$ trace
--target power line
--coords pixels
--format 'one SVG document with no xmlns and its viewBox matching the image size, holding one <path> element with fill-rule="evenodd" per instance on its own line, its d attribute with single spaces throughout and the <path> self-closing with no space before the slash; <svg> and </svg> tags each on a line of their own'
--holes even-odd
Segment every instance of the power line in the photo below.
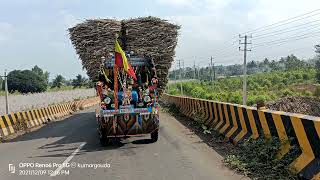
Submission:
<svg viewBox="0 0 320 180">
<path fill-rule="evenodd" d="M 300 50 L 310 49 L 314 46 L 308 46 L 306 47 L 292 49 L 287 51 L 286 55 L 291 53 L 292 55 L 293 53 L 294 50 L 296 52 L 297 50 L 302 51 Z M 270 53 L 265 53 L 261 55 L 257 56 L 256 56 L 250 59 L 263 59 L 267 57 L 265 56 L 270 56 L 271 53 L 269 52 Z M 272 55 L 274 56 L 275 53 L 273 51 Z M 276 46 L 277 47 L 282 45 L 283 44 Z"/>
<path fill-rule="evenodd" d="M 241 34 L 246 34 L 256 32 L 266 31 L 267 29 L 271 29 L 277 27 L 292 23 L 300 20 L 315 16 L 320 14 L 320 13 L 316 13 L 316 14 L 311 15 L 308 14 L 311 14 L 315 12 L 320 11 L 320 9 L 316 9 L 316 10 L 311 11 L 304 14 L 299 15 L 294 17 L 283 20 L 272 24 L 260 27 L 243 33 Z M 304 18 L 299 18 L 300 17 L 302 17 Z M 294 21 L 289 21 L 292 20 Z M 304 17 L 302 16 L 306 16 Z M 299 19 L 297 19 L 298 17 Z M 308 15 L 308 16 L 305 15 Z"/>
<path fill-rule="evenodd" d="M 236 45 L 234 40 L 231 44 L 232 45 L 227 45 L 229 46 L 225 48 L 221 48 L 217 50 L 211 51 L 215 54 L 218 55 L 223 54 L 230 51 L 231 49 L 235 49 L 234 48 L 237 44 Z M 238 41 L 239 40 L 235 41 L 238 42 Z"/>
<path fill-rule="evenodd" d="M 307 38 L 312 37 L 317 34 L 311 34 L 314 33 L 320 33 L 320 31 L 316 31 L 318 32 L 314 32 L 301 35 L 297 36 L 294 36 L 286 38 L 279 39 L 270 41 L 257 44 L 254 46 L 252 47 L 255 48 L 268 45 L 273 44 L 282 43 L 286 43 L 292 41 L 299 40 Z"/>
<path fill-rule="evenodd" d="M 292 23 L 305 19 L 316 16 L 320 14 L 320 9 L 316 9 L 316 10 L 311 11 L 297 16 L 280 21 L 269 25 L 263 26 L 246 32 L 243 34 L 252 33 L 263 32 Z M 318 20 L 312 21 L 298 25 L 286 28 L 279 30 L 274 31 L 261 34 L 259 34 L 255 37 L 252 39 L 261 39 L 274 36 L 277 35 L 290 32 L 293 32 L 302 28 L 297 28 L 293 29 L 291 28 L 305 26 L 304 28 L 306 28 L 306 26 L 304 25 L 312 24 L 312 23 L 320 21 L 319 18 Z M 230 56 L 230 51 L 237 41 L 233 41 L 231 44 L 231 47 L 224 48 L 217 51 L 214 51 L 216 55 L 216 57 L 221 57 L 221 59 L 225 59 L 226 57 L 224 56 Z M 281 42 L 284 39 L 280 39 Z M 307 30 L 314 29 L 312 28 L 311 28 Z M 285 31 L 285 30 L 289 30 L 290 31 Z M 266 42 L 269 43 L 273 43 L 271 42 Z M 259 47 L 260 45 L 259 46 L 255 46 L 255 47 Z M 234 38 L 230 39 L 233 40 Z M 293 37 L 296 38 L 298 37 Z"/>
<path fill-rule="evenodd" d="M 281 46 L 288 43 L 289 42 L 301 40 L 313 37 L 320 37 L 320 35 L 316 35 L 312 36 L 304 37 L 300 38 L 287 41 L 279 42 L 280 43 L 269 44 L 258 46 L 256 46 L 252 47 L 256 49 L 257 48 L 263 47 L 269 45 L 267 46 L 272 46 L 276 45 L 276 47 L 279 46 Z"/>
<path fill-rule="evenodd" d="M 258 31 L 259 32 L 263 32 L 274 28 L 283 26 L 291 23 L 296 22 L 300 20 L 301 20 L 311 17 L 315 16 L 320 14 L 320 13 L 318 13 L 316 14 L 302 18 L 298 19 L 297 20 L 282 24 L 281 24 L 277 26 L 273 27 Z"/>
<path fill-rule="evenodd" d="M 275 31 L 262 34 L 255 35 L 254 37 L 257 37 L 267 35 L 273 33 L 280 32 L 284 30 L 291 29 L 292 28 L 306 25 L 311 24 L 315 22 L 319 22 L 320 20 L 320 19 L 317 19 L 317 20 L 306 22 L 308 23 L 305 23 L 293 26 L 280 30 Z"/>
<path fill-rule="evenodd" d="M 252 39 L 258 40 L 256 39 L 261 39 L 269 37 L 271 37 L 282 34 L 290 32 L 293 32 L 300 29 L 309 30 L 314 29 L 319 27 L 319 24 L 312 24 L 312 26 L 301 27 L 299 28 L 294 29 L 288 28 L 278 31 L 276 31 L 272 33 L 267 33 L 264 35 L 254 36 Z M 308 28 L 306 27 L 313 27 L 311 28 L 305 29 L 303 28 Z M 291 29 L 287 31 L 283 31 L 286 30 L 289 29 Z M 320 21 L 319 19 L 318 21 Z"/>
</svg>

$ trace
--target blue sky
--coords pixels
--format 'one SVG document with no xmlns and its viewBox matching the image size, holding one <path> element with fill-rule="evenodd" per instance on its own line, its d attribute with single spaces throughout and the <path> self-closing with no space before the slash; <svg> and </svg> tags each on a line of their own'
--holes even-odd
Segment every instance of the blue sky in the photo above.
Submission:
<svg viewBox="0 0 320 180">
<path fill-rule="evenodd" d="M 67 28 L 90 18 L 123 18 L 152 15 L 167 19 L 182 26 L 180 33 L 176 57 L 185 61 L 185 65 L 192 66 L 195 59 L 198 66 L 206 66 L 210 56 L 214 56 L 218 64 L 224 64 L 241 63 L 242 56 L 234 42 L 238 40 L 235 36 L 242 32 L 298 15 L 313 10 L 320 5 L 319 0 L 307 0 L 303 1 L 295 0 L 221 0 L 140 0 L 133 1 L 127 0 L 118 1 L 100 0 L 93 1 L 77 0 L 0 0 L 0 74 L 5 69 L 11 70 L 16 69 L 28 69 L 36 65 L 50 72 L 51 79 L 59 73 L 68 78 L 72 78 L 79 74 L 85 74 L 68 37 Z M 314 57 L 313 45 L 319 42 L 319 38 L 310 38 L 305 40 L 291 43 L 281 47 L 271 46 L 268 50 L 258 49 L 249 54 L 249 59 L 260 60 L 265 56 L 272 59 L 292 53 L 304 58 Z M 264 42 L 261 39 L 258 43 Z"/>
</svg>

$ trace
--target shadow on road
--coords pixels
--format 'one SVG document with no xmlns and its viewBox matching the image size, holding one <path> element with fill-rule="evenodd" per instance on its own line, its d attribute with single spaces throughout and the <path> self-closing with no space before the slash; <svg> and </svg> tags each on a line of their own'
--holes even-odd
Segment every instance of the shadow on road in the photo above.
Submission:
<svg viewBox="0 0 320 180">
<path fill-rule="evenodd" d="M 137 148 L 135 147 L 130 147 L 124 146 L 129 143 L 136 144 L 147 144 L 152 143 L 145 139 L 140 140 L 136 140 L 132 142 L 127 142 L 125 139 L 124 142 L 115 140 L 111 142 L 111 144 L 105 147 L 101 146 L 98 135 L 96 121 L 94 112 L 81 112 L 60 121 L 55 121 L 48 124 L 37 130 L 28 133 L 11 140 L 4 143 L 10 143 L 14 142 L 18 143 L 23 141 L 27 141 L 38 140 L 43 139 L 44 145 L 35 148 L 45 150 L 48 152 L 44 155 L 35 156 L 29 158 L 40 157 L 68 157 L 74 150 L 78 148 L 79 144 L 83 142 L 87 142 L 86 143 L 77 154 L 78 155 L 84 154 L 88 152 L 102 151 L 106 151 L 120 148 L 123 149 Z"/>
<path fill-rule="evenodd" d="M 130 143 L 134 144 L 149 144 L 153 143 L 151 139 L 138 139 L 140 140 L 135 140 Z"/>
</svg>

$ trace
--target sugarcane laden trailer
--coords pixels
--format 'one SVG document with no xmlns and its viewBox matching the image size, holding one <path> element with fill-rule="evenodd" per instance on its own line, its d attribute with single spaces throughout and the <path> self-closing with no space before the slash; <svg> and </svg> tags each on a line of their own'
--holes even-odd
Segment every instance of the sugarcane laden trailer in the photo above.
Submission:
<svg viewBox="0 0 320 180">
<path fill-rule="evenodd" d="M 108 145 L 112 139 L 119 139 L 137 136 L 151 135 L 151 141 L 155 143 L 158 139 L 159 127 L 159 110 L 157 86 L 158 86 L 158 81 L 155 68 L 153 61 L 144 57 L 130 56 L 132 57 L 128 57 L 131 65 L 135 71 L 137 77 L 136 81 L 129 77 L 123 72 L 119 70 L 118 82 L 120 87 L 116 94 L 117 94 L 117 98 L 114 97 L 114 79 L 113 74 L 114 60 L 114 56 L 112 59 L 105 61 L 104 65 L 101 70 L 102 72 L 96 87 L 97 93 L 101 97 L 101 102 L 96 111 L 96 115 L 100 142 L 103 146 Z M 118 103 L 118 108 L 115 108 L 116 100 Z"/>
</svg>

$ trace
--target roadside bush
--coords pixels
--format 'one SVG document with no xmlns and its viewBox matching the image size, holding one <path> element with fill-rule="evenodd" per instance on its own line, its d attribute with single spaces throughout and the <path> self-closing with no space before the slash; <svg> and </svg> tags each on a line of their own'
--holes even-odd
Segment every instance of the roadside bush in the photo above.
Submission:
<svg viewBox="0 0 320 180">
<path fill-rule="evenodd" d="M 174 95 L 179 95 L 180 93 L 180 91 L 176 88 L 170 88 L 168 92 L 169 94 Z"/>
<path fill-rule="evenodd" d="M 259 102 L 265 102 L 271 100 L 271 97 L 270 96 L 262 95 L 258 95 L 256 96 L 249 96 L 248 99 L 247 104 L 250 105 L 254 105 L 258 103 Z"/>
<path fill-rule="evenodd" d="M 242 102 L 242 96 L 241 92 L 237 91 L 239 92 L 231 93 L 230 94 L 230 95 L 228 99 L 228 102 L 239 104 L 243 103 Z"/>
<path fill-rule="evenodd" d="M 198 87 L 194 87 L 191 91 L 191 93 L 192 97 L 201 98 L 203 98 L 203 100 L 206 96 L 206 92 L 202 87 L 196 86 Z"/>
<path fill-rule="evenodd" d="M 275 138 L 269 140 L 265 140 L 262 136 L 258 139 L 254 140 L 253 139 L 247 140 L 240 144 L 226 157 L 224 161 L 229 167 L 245 174 L 253 179 L 265 180 L 280 179 L 298 179 L 292 173 L 291 175 L 288 164 L 292 161 L 299 151 L 297 147 L 293 145 L 292 149 L 285 159 L 278 160 L 276 157 L 282 142 L 281 143 L 279 139 Z"/>
<path fill-rule="evenodd" d="M 307 73 L 303 73 L 302 76 L 303 80 L 305 80 L 305 81 L 310 79 L 310 75 Z"/>
<path fill-rule="evenodd" d="M 313 93 L 307 90 L 304 90 L 302 93 L 303 96 L 312 96 L 313 94 Z"/>
<path fill-rule="evenodd" d="M 318 85 L 317 84 L 316 89 L 314 93 L 315 96 L 320 97 L 320 85 Z"/>
<path fill-rule="evenodd" d="M 207 93 L 206 99 L 213 100 L 219 100 L 220 99 L 219 96 L 215 93 L 209 93 L 208 95 Z"/>
</svg>

